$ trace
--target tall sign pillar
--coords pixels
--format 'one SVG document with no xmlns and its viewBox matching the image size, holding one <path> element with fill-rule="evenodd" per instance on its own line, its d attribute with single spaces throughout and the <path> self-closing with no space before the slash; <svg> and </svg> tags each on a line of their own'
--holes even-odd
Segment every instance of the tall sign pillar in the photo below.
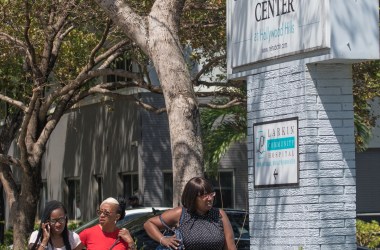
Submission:
<svg viewBox="0 0 380 250">
<path fill-rule="evenodd" d="M 378 0 L 228 0 L 227 9 L 228 56 L 228 75 L 230 79 L 247 79 L 248 140 L 249 206 L 251 242 L 251 249 L 337 249 L 352 250 L 356 249 L 355 227 L 356 211 L 355 151 L 353 102 L 352 87 L 353 83 L 351 67 L 353 63 L 379 58 L 379 27 Z"/>
</svg>

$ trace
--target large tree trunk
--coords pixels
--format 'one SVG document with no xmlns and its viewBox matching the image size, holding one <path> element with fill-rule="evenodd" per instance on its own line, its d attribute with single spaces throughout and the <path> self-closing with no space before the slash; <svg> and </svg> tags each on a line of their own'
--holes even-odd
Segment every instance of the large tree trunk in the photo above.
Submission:
<svg viewBox="0 0 380 250">
<path fill-rule="evenodd" d="M 201 139 L 199 109 L 191 81 L 189 71 L 184 58 L 183 52 L 176 34 L 174 24 L 166 20 L 167 14 L 165 9 L 157 9 L 149 20 L 149 26 L 151 58 L 154 64 L 162 87 L 166 105 L 169 122 L 171 144 L 173 173 L 173 206 L 179 205 L 183 188 L 186 183 L 191 177 L 203 175 L 203 149 Z"/>
<path fill-rule="evenodd" d="M 176 206 L 180 203 L 180 198 L 184 185 L 191 177 L 203 175 L 203 149 L 201 141 L 199 109 L 191 81 L 189 70 L 186 64 L 179 37 L 178 38 L 179 21 L 181 17 L 185 0 L 158 0 L 154 2 L 151 12 L 147 18 L 140 16 L 135 12 L 128 5 L 127 1 L 119 0 L 96 0 L 100 5 L 123 31 L 132 40 L 148 55 L 153 62 L 162 88 L 165 100 L 169 122 L 172 158 L 174 194 L 173 199 L 173 205 Z"/>
<path fill-rule="evenodd" d="M 26 240 L 29 236 L 33 230 L 40 193 L 41 184 L 40 169 L 40 165 L 36 166 L 29 166 L 25 168 L 30 170 L 27 173 L 23 172 L 22 178 L 20 196 L 18 200 L 14 204 L 12 207 L 13 227 L 13 239 L 14 249 L 24 249 L 27 244 Z"/>
</svg>

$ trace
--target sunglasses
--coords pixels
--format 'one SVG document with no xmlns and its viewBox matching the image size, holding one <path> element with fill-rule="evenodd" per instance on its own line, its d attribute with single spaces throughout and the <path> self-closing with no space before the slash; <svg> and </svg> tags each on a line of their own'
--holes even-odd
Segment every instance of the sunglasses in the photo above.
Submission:
<svg viewBox="0 0 380 250">
<path fill-rule="evenodd" d="M 99 210 L 98 208 L 97 213 L 97 215 L 100 216 L 102 214 L 107 217 L 108 217 L 113 213 L 106 210 Z"/>
<path fill-rule="evenodd" d="M 63 224 L 65 223 L 67 218 L 65 217 L 60 217 L 62 218 L 52 219 L 51 219 L 48 221 L 50 225 L 55 225 L 58 221 L 58 223 Z"/>
<path fill-rule="evenodd" d="M 217 192 L 212 192 L 210 193 L 197 196 L 199 197 L 203 200 L 205 200 L 209 198 L 210 199 L 214 197 L 215 197 L 216 193 Z"/>
</svg>

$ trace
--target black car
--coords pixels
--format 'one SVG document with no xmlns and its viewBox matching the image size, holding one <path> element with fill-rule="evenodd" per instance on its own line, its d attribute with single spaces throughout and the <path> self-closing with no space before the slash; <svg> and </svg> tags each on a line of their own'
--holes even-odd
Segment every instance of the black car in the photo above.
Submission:
<svg viewBox="0 0 380 250">
<path fill-rule="evenodd" d="M 241 210 L 225 209 L 231 223 L 235 237 L 235 241 L 237 245 L 237 249 L 242 250 L 246 250 L 250 249 L 249 223 L 248 212 Z M 155 250 L 159 243 L 151 239 L 147 234 L 143 227 L 143 225 L 147 220 L 156 214 L 150 213 L 150 214 L 139 217 L 126 222 L 126 223 L 118 225 L 120 227 L 124 227 L 128 229 L 131 233 L 134 238 L 137 245 L 137 249 L 150 250 Z M 156 215 L 162 213 L 164 211 L 159 211 Z"/>
</svg>

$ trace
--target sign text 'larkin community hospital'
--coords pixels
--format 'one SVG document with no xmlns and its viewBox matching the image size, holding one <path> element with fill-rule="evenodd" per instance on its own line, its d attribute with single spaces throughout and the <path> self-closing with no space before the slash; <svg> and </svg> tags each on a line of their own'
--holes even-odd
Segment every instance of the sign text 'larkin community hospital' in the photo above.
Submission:
<svg viewBox="0 0 380 250">
<path fill-rule="evenodd" d="M 255 148 L 254 146 L 255 157 L 254 161 L 255 165 L 255 185 L 258 186 L 263 185 L 261 186 L 288 184 L 296 184 L 298 181 L 298 118 L 292 118 L 290 119 L 273 121 L 264 123 L 259 123 L 254 125 L 254 134 Z"/>
</svg>

